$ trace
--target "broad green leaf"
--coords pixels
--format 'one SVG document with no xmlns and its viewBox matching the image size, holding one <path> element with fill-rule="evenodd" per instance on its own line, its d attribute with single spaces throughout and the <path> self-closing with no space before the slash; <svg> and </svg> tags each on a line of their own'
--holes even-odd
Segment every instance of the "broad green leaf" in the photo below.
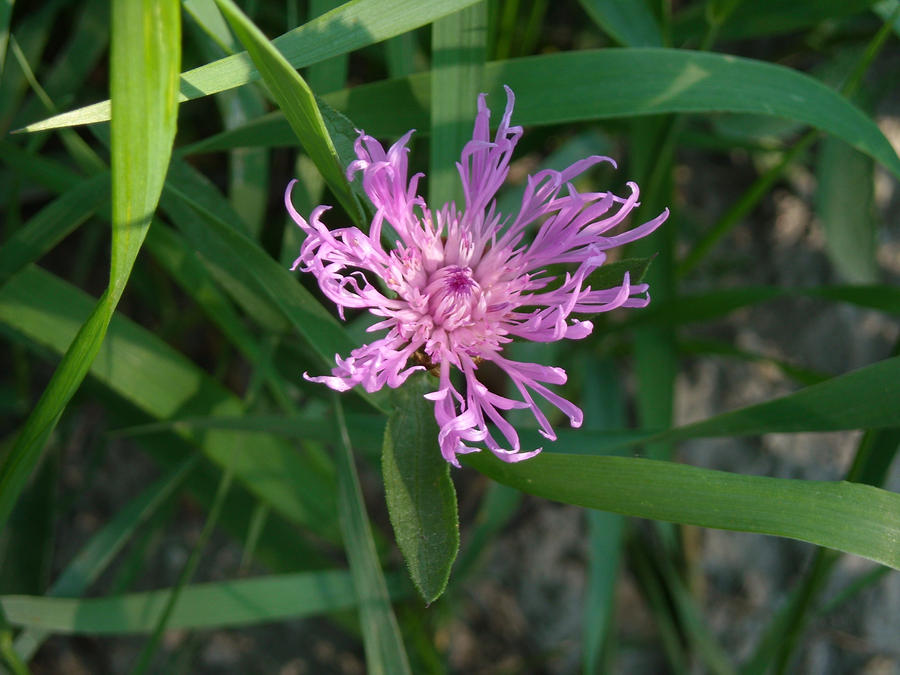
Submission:
<svg viewBox="0 0 900 675">
<path fill-rule="evenodd" d="M 836 269 L 846 281 L 856 284 L 874 283 L 878 277 L 878 265 L 876 260 L 877 234 L 874 207 L 874 165 L 871 159 L 837 139 L 827 138 L 820 144 L 817 160 L 816 212 L 825 234 L 826 250 Z"/>
<path fill-rule="evenodd" d="M 458 208 L 463 208 L 463 193 L 457 166 L 464 144 L 472 138 L 472 129 L 476 111 L 476 99 L 482 88 L 482 76 L 486 55 L 487 9 L 483 0 L 433 23 L 432 28 L 431 117 L 431 139 L 429 172 L 428 176 L 429 200 L 434 209 L 446 203 L 455 202 Z"/>
<path fill-rule="evenodd" d="M 220 415 L 234 417 L 242 414 L 243 408 L 239 400 L 186 358 L 147 331 L 121 316 L 116 316 L 111 323 L 108 337 L 90 368 L 93 376 L 139 409 L 159 420 L 179 415 Z M 336 538 L 335 507 L 333 485 L 301 459 L 295 449 L 268 434 L 227 431 L 208 431 L 195 437 L 207 456 L 222 467 L 230 467 L 249 490 L 291 521 L 304 524 L 328 539 Z M 57 353 L 63 353 L 90 308 L 91 299 L 65 282 L 35 267 L 28 267 L 0 289 L 0 321 L 29 337 L 37 345 L 43 345 Z"/>
<path fill-rule="evenodd" d="M 303 145 L 306 152 L 316 165 L 330 188 L 346 211 L 360 225 L 364 219 L 364 214 L 350 188 L 324 120 L 311 90 L 301 76 L 264 35 L 231 0 L 215 0 L 240 41 L 244 45 L 266 84 Z"/>
<path fill-rule="evenodd" d="M 580 0 L 581 6 L 594 21 L 611 37 L 620 45 L 626 47 L 663 47 L 662 33 L 657 20 L 647 0 Z"/>
<path fill-rule="evenodd" d="M 396 619 L 390 603 L 390 597 L 378 558 L 355 466 L 341 403 L 335 393 L 333 399 L 341 439 L 336 448 L 336 463 L 338 479 L 338 511 L 351 574 L 359 603 L 359 615 L 366 657 L 367 672 L 376 675 L 402 675 L 411 671 Z"/>
<path fill-rule="evenodd" d="M 900 178 L 900 159 L 878 127 L 864 112 L 833 90 L 812 77 L 783 66 L 727 55 L 672 49 L 630 49 L 584 50 L 487 63 L 484 72 L 484 90 L 490 93 L 490 106 L 501 109 L 506 98 L 501 85 L 508 84 L 518 96 L 512 123 L 524 125 L 551 125 L 578 121 L 671 113 L 737 112 L 778 117 L 804 123 L 838 137 L 882 164 Z M 373 136 L 398 136 L 413 128 L 429 128 L 430 72 L 362 86 L 323 97 Z M 263 141 L 271 130 L 262 128 L 270 124 L 283 139 L 285 122 L 273 117 L 254 124 L 255 137 Z M 383 100 L 391 100 L 392 106 L 383 106 Z"/>
<path fill-rule="evenodd" d="M 248 579 L 191 585 L 184 589 L 168 623 L 169 629 L 207 629 L 246 625 L 312 616 L 357 606 L 357 599 L 352 579 L 346 571 L 333 570 L 269 576 Z M 57 598 L 11 595 L 0 597 L 0 604 L 13 625 L 57 633 L 72 633 L 106 635 L 146 633 L 152 630 L 168 596 L 169 590 L 162 590 L 101 598 Z M 392 584 L 392 589 L 398 589 L 398 584 Z"/>
<path fill-rule="evenodd" d="M 593 457 L 547 453 L 518 464 L 507 464 L 485 453 L 465 456 L 464 462 L 495 480 L 543 498 L 639 517 L 700 526 L 788 537 L 862 556 L 900 570 L 900 495 L 866 485 L 843 482 L 808 481 L 733 474 L 657 460 L 614 457 Z"/>
<path fill-rule="evenodd" d="M 294 68 L 301 68 L 402 34 L 471 5 L 478 0 L 419 0 L 413 9 L 406 0 L 352 0 L 334 10 L 273 40 L 274 45 Z M 182 74 L 180 101 L 190 100 L 243 85 L 261 78 L 247 54 L 240 53 L 194 69 Z M 57 116 L 23 128 L 30 132 L 53 128 L 105 121 L 110 117 L 109 101 L 105 101 Z"/>
<path fill-rule="evenodd" d="M 184 460 L 151 485 L 123 508 L 100 530 L 90 540 L 68 564 L 47 592 L 48 596 L 76 596 L 85 594 L 90 586 L 107 568 L 113 559 L 122 549 L 137 529 L 174 493 L 195 466 L 199 455 Z M 28 628 L 16 638 L 15 649 L 23 660 L 29 660 L 49 635 L 48 631 L 37 628 Z"/>
<path fill-rule="evenodd" d="M 116 121 L 112 129 L 112 207 L 113 229 L 109 287 L 70 346 L 0 470 L 0 526 L 5 522 L 17 498 L 38 460 L 47 437 L 80 384 L 97 354 L 150 222 L 162 188 L 174 138 L 177 109 L 175 96 L 180 59 L 180 14 L 176 0 L 161 0 L 157 3 L 116 5 L 113 21 L 111 94 Z"/>
<path fill-rule="evenodd" d="M 397 543 L 406 561 L 411 578 L 427 605 L 440 597 L 447 585 L 451 569 L 459 548 L 459 525 L 456 497 L 449 466 L 442 456 L 438 444 L 438 428 L 434 418 L 433 404 L 422 397 L 433 389 L 426 374 L 411 377 L 404 386 L 395 391 L 391 401 L 395 407 L 388 420 L 383 443 L 382 468 L 387 506 Z"/>
</svg>

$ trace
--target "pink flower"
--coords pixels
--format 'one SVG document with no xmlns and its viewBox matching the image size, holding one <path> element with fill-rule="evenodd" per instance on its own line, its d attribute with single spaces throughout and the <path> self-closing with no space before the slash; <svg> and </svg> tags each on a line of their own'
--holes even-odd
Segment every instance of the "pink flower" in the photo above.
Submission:
<svg viewBox="0 0 900 675">
<path fill-rule="evenodd" d="M 355 227 L 330 230 L 319 220 L 328 206 L 314 208 L 308 222 L 295 211 L 290 198 L 293 180 L 285 193 L 286 208 L 307 236 L 293 268 L 315 274 L 322 292 L 337 305 L 342 319 L 345 308 L 364 308 L 382 319 L 368 331 L 387 331 L 382 337 L 353 351 L 346 359 L 338 355 L 331 376 L 304 377 L 342 392 L 360 383 L 368 392 L 401 385 L 414 372 L 427 369 L 439 377 L 438 390 L 425 396 L 434 402 L 442 456 L 457 467 L 457 455 L 480 450 L 469 443 L 482 443 L 508 463 L 530 458 L 542 449 L 521 452 L 518 434 L 502 411 L 530 407 L 545 438 L 556 440 L 556 434 L 533 398 L 537 393 L 567 415 L 573 428 L 582 424 L 583 411 L 545 386 L 565 384 L 567 376 L 562 368 L 512 361 L 504 356 L 504 345 L 516 338 L 541 342 L 584 338 L 592 332 L 592 323 L 574 316 L 648 305 L 647 284 L 632 284 L 626 272 L 620 286 L 592 290 L 587 277 L 606 261 L 605 251 L 649 235 L 668 217 L 668 209 L 649 222 L 612 234 L 638 203 L 638 186 L 630 182 L 627 198 L 604 192 L 578 193 L 570 181 L 593 165 L 614 160 L 596 155 L 579 161 L 563 171 L 545 170 L 529 177 L 519 213 L 513 218 L 496 212 L 494 198 L 506 177 L 513 150 L 523 130 L 510 124 L 515 97 L 507 86 L 507 106 L 493 141 L 489 137 L 490 113 L 481 94 L 472 140 L 465 144 L 459 166 L 466 207 L 460 212 L 452 202 L 433 212 L 416 192 L 420 174 L 407 178 L 408 133 L 386 151 L 378 141 L 362 132 L 354 145 L 358 159 L 348 167 L 348 180 L 361 171 L 364 190 L 377 210 L 367 234 Z M 521 399 L 513 399 L 490 391 L 478 378 L 479 366 L 489 360 L 507 372 Z M 546 266 L 568 262 L 575 268 L 561 280 L 546 274 Z M 494 437 L 487 423 L 493 423 L 506 440 L 505 448 Z M 461 372 L 460 386 L 451 379 L 452 367 Z M 397 237 L 390 249 L 382 241 Z M 527 230 L 537 222 L 533 239 Z"/>
</svg>

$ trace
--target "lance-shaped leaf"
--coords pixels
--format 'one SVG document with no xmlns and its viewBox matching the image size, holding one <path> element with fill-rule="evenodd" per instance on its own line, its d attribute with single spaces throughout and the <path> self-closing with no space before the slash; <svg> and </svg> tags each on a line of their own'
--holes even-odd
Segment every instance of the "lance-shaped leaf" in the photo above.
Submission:
<svg viewBox="0 0 900 675">
<path fill-rule="evenodd" d="M 413 377 L 393 394 L 394 410 L 388 421 L 383 443 L 382 466 L 387 506 L 398 545 L 406 560 L 411 578 L 425 601 L 429 603 L 438 598 L 446 588 L 451 568 L 459 548 L 459 528 L 456 497 L 447 462 L 443 459 L 438 444 L 438 428 L 434 418 L 433 405 L 422 396 L 432 390 L 427 380 L 428 374 Z"/>
</svg>

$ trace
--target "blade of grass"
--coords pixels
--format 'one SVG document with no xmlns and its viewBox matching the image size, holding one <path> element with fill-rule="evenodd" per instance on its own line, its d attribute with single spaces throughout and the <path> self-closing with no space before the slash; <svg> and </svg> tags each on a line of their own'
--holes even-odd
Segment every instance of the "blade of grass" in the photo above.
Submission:
<svg viewBox="0 0 900 675">
<path fill-rule="evenodd" d="M 40 457 L 45 442 L 68 402 L 82 381 L 99 349 L 132 267 L 160 195 L 174 138 L 176 116 L 175 89 L 180 60 L 180 28 L 178 3 L 173 0 L 161 0 L 158 7 L 150 3 L 145 7 L 130 3 L 116 6 L 113 19 L 112 99 L 117 113 L 112 142 L 113 174 L 112 194 L 113 234 L 109 288 L 73 342 L 22 430 L 13 449 L 0 469 L 0 527 L 6 521 L 14 503 Z"/>
<path fill-rule="evenodd" d="M 247 625 L 290 619 L 296 619 L 356 607 L 358 602 L 351 575 L 344 570 L 324 570 L 190 585 L 184 588 L 167 624 L 173 630 L 208 629 Z M 100 598 L 55 598 L 12 595 L 0 597 L 0 607 L 9 612 L 11 622 L 17 626 L 63 634 L 111 635 L 146 634 L 154 629 L 170 591 L 166 589 Z M 393 597 L 401 597 L 410 591 L 400 576 L 390 578 L 388 585 Z"/>
<path fill-rule="evenodd" d="M 2 78 L 5 63 L 7 46 L 9 37 L 9 32 L 10 22 L 14 0 L 0 0 L 0 78 Z"/>
<path fill-rule="evenodd" d="M 312 65 L 308 68 L 307 79 L 311 89 L 319 95 L 342 89 L 346 86 L 349 59 L 348 54 L 344 53 Z M 314 19 L 338 7 L 342 4 L 341 0 L 310 0 L 309 7 L 309 17 Z"/>
<path fill-rule="evenodd" d="M 316 165 L 331 190 L 349 215 L 361 226 L 366 216 L 350 188 L 324 120 L 311 90 L 300 75 L 278 50 L 240 9 L 230 0 L 216 0 L 217 4 L 248 53 L 279 106 L 284 113 L 307 153 Z"/>
<path fill-rule="evenodd" d="M 332 398 L 341 439 L 336 448 L 336 463 L 338 475 L 338 508 L 351 575 L 358 597 L 360 622 L 362 629 L 367 671 L 374 675 L 401 675 L 411 672 L 396 618 L 392 609 L 386 584 L 376 552 L 357 474 L 341 402 L 336 394 Z"/>
<path fill-rule="evenodd" d="M 418 28 L 470 5 L 479 0 L 419 0 L 412 10 L 407 0 L 352 0 L 334 10 L 275 39 L 272 44 L 282 53 L 293 68 L 302 68 L 338 55 L 350 52 Z M 183 73 L 181 79 L 181 101 L 189 100 L 240 86 L 259 79 L 261 74 L 254 69 L 248 54 L 240 53 Z M 105 101 L 29 125 L 22 130 L 29 132 L 108 120 L 110 116 L 109 102 Z"/>
<path fill-rule="evenodd" d="M 200 455 L 195 455 L 187 458 L 170 470 L 119 511 L 112 520 L 99 530 L 68 564 L 47 591 L 46 596 L 76 596 L 84 594 L 95 580 L 102 574 L 138 528 L 152 516 L 178 489 L 197 464 Z M 27 662 L 51 633 L 37 628 L 26 628 L 15 640 L 15 651 Z"/>
<path fill-rule="evenodd" d="M 138 657 L 137 662 L 132 672 L 136 675 L 142 675 L 150 666 L 163 634 L 167 627 L 174 609 L 182 592 L 193 576 L 208 541 L 217 523 L 232 482 L 233 473 L 227 468 L 223 473 L 213 502 L 202 530 L 179 576 L 175 585 L 170 591 L 151 635 Z"/>
<path fill-rule="evenodd" d="M 583 9 L 603 30 L 619 44 L 626 47 L 663 47 L 663 40 L 659 24 L 647 0 L 579 0 Z"/>
<path fill-rule="evenodd" d="M 733 474 L 650 459 L 571 455 L 547 453 L 515 465 L 506 464 L 485 453 L 465 456 L 464 462 L 498 481 L 534 495 L 567 503 L 645 518 L 715 528 L 788 537 L 855 554 L 900 570 L 900 548 L 895 544 L 900 538 L 900 495 L 866 485 L 844 482 L 805 481 Z"/>
<path fill-rule="evenodd" d="M 32 217 L 9 238 L 0 249 L 0 286 L 30 263 L 40 258 L 108 202 L 110 193 L 110 175 L 105 173 L 78 183 Z"/>
<path fill-rule="evenodd" d="M 477 94 L 482 90 L 483 69 L 486 58 L 486 33 L 487 11 L 485 2 L 479 2 L 435 22 L 432 27 L 431 122 L 431 148 L 428 178 L 429 202 L 435 205 L 454 202 L 462 209 L 462 187 L 456 166 L 465 143 L 471 139 Z"/>
<path fill-rule="evenodd" d="M 120 316 L 115 316 L 110 325 L 110 332 L 99 356 L 91 365 L 91 373 L 101 382 L 145 413 L 157 419 L 165 419 L 177 415 L 239 415 L 244 411 L 240 401 L 194 364 L 151 333 Z M 292 522 L 304 524 L 328 540 L 337 538 L 333 481 L 302 460 L 292 447 L 267 434 L 209 431 L 192 437 L 211 460 L 223 467 L 231 467 L 248 489 Z M 43 345 L 58 353 L 64 352 L 91 304 L 85 294 L 46 272 L 30 266 L 0 289 L 0 321 L 27 335 L 33 348 Z"/>
</svg>

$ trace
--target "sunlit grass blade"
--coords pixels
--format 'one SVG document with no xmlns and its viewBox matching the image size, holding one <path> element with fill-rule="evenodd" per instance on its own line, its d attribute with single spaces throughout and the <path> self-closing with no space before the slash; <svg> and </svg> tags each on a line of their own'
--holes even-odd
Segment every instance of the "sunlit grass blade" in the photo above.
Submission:
<svg viewBox="0 0 900 675">
<path fill-rule="evenodd" d="M 83 595 L 125 545 L 137 529 L 168 499 L 173 495 L 197 463 L 199 454 L 186 459 L 159 479 L 116 513 L 112 520 L 99 530 L 69 563 L 50 587 L 46 595 L 67 597 Z M 27 628 L 15 639 L 15 650 L 27 662 L 49 635 L 48 631 L 37 628 Z"/>
<path fill-rule="evenodd" d="M 349 55 L 345 53 L 311 65 L 307 72 L 307 80 L 312 90 L 318 95 L 342 89 L 346 86 L 349 59 Z M 338 7 L 342 4 L 341 0 L 310 0 L 309 7 L 309 13 L 311 20 Z"/>
<path fill-rule="evenodd" d="M 87 0 L 79 14 L 67 27 L 65 42 L 56 53 L 52 66 L 47 74 L 43 78 L 43 84 L 48 94 L 58 106 L 65 106 L 84 83 L 101 58 L 106 54 L 109 45 L 110 3 L 105 0 Z M 14 123 L 25 124 L 36 120 L 47 114 L 39 100 L 30 98 L 15 113 Z"/>
<path fill-rule="evenodd" d="M 230 0 L 217 0 L 218 5 L 240 41 L 246 49 L 269 89 L 294 130 L 308 155 L 316 165 L 331 190 L 349 215 L 360 225 L 364 219 L 364 213 L 351 190 L 324 120 L 310 88 L 293 67 L 246 15 Z"/>
<path fill-rule="evenodd" d="M 359 604 L 359 614 L 366 656 L 366 672 L 376 675 L 402 675 L 411 671 L 376 550 L 357 474 L 341 403 L 335 394 L 333 399 L 341 440 L 336 446 L 336 463 L 338 478 L 338 506 L 345 547 Z"/>
<path fill-rule="evenodd" d="M 184 589 L 169 619 L 168 626 L 174 630 L 223 628 L 312 616 L 356 606 L 357 598 L 350 574 L 345 571 L 325 571 L 266 576 L 248 579 L 191 585 Z M 169 593 L 168 589 L 101 598 L 56 598 L 13 595 L 0 597 L 0 603 L 14 625 L 61 634 L 116 635 L 146 633 L 152 631 Z M 403 586 L 393 580 L 389 585 L 394 595 L 400 595 Z"/>
<path fill-rule="evenodd" d="M 483 69 L 486 58 L 487 2 L 479 2 L 437 21 L 432 25 L 431 118 L 431 138 L 428 183 L 430 203 L 439 205 L 453 201 L 462 209 L 462 188 L 456 164 L 459 160 L 463 146 L 472 136 L 472 127 L 476 111 L 476 97 L 482 90 Z"/>
<path fill-rule="evenodd" d="M 844 482 L 806 481 L 734 474 L 656 460 L 614 457 L 594 457 L 545 453 L 526 462 L 508 465 L 486 453 L 465 456 L 464 462 L 498 481 L 540 497 L 632 516 L 707 527 L 788 537 L 855 554 L 900 570 L 900 549 L 896 544 L 900 535 L 900 495 L 866 485 Z"/>
<path fill-rule="evenodd" d="M 244 411 L 240 401 L 193 363 L 151 333 L 122 317 L 116 316 L 110 324 L 109 334 L 91 368 L 92 375 L 137 408 L 157 419 L 165 419 L 180 414 L 239 416 Z M 333 483 L 303 461 L 294 448 L 267 434 L 209 431 L 193 437 L 211 460 L 223 467 L 230 467 L 249 490 L 292 522 L 304 524 L 329 540 L 337 537 Z M 70 285 L 35 267 L 28 267 L 0 289 L 0 321 L 29 337 L 34 346 L 42 345 L 57 353 L 63 353 L 90 309 L 91 299 Z"/>
<path fill-rule="evenodd" d="M 113 47 L 111 90 L 116 121 L 112 128 L 112 201 L 113 229 L 109 287 L 70 346 L 0 470 L 0 526 L 5 522 L 17 498 L 38 460 L 47 437 L 88 371 L 99 349 L 159 199 L 174 139 L 177 108 L 175 96 L 180 59 L 180 17 L 178 3 L 173 0 L 162 0 L 158 3 L 117 5 L 113 17 Z"/>
<path fill-rule="evenodd" d="M 479 0 L 419 0 L 413 9 L 406 0 L 352 0 L 340 7 L 275 39 L 273 43 L 294 68 L 301 68 L 387 39 L 410 31 L 473 4 Z M 194 69 L 183 74 L 181 85 L 181 101 L 189 100 L 246 84 L 260 78 L 247 54 L 241 53 Z M 26 126 L 24 131 L 32 131 L 105 121 L 110 117 L 109 101 L 105 101 Z"/>
<path fill-rule="evenodd" d="M 647 0 L 580 0 L 580 4 L 588 15 L 611 37 L 619 44 L 626 47 L 663 47 L 663 41 L 660 26 Z"/>
</svg>

